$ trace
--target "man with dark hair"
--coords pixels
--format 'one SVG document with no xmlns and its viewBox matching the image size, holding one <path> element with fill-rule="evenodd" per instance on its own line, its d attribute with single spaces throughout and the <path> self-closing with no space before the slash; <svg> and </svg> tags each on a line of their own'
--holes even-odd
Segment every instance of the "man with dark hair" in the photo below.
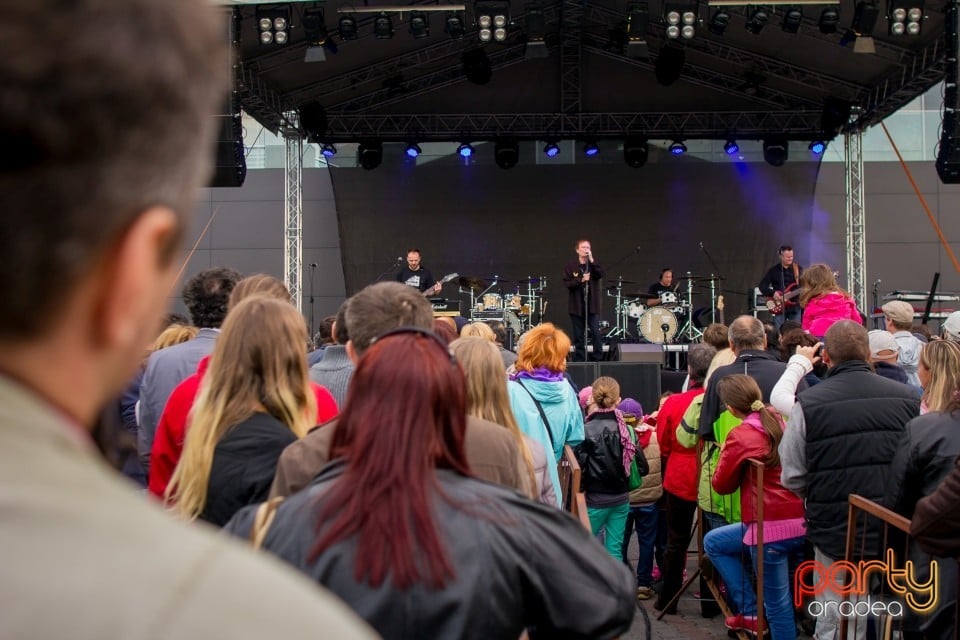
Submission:
<svg viewBox="0 0 960 640">
<path fill-rule="evenodd" d="M 666 293 L 674 293 L 673 276 L 672 268 L 666 267 L 661 270 L 659 280 L 648 287 L 647 298 L 644 303 L 649 307 L 663 304 L 662 294 Z"/>
<path fill-rule="evenodd" d="M 517 360 L 517 354 L 508 350 L 504 347 L 507 341 L 507 332 L 505 324 L 501 321 L 488 321 L 487 323 L 494 332 L 495 340 L 499 350 L 505 369 L 511 367 Z"/>
<path fill-rule="evenodd" d="M 416 327 L 430 331 L 433 326 L 432 306 L 426 298 L 407 285 L 390 282 L 382 282 L 367 287 L 352 297 L 344 313 L 349 336 L 345 349 L 352 362 L 357 363 L 376 338 L 389 330 L 400 327 Z M 472 470 L 479 478 L 509 487 L 528 494 L 531 489 L 520 450 L 509 431 L 491 422 L 468 415 L 464 443 L 466 456 Z M 330 447 L 337 421 L 331 421 L 286 448 L 280 458 L 270 497 L 291 495 L 307 486 L 330 459 Z M 384 429 L 389 428 L 389 416 L 384 416 Z M 364 389 L 352 389 L 350 394 L 363 393 Z"/>
<path fill-rule="evenodd" d="M 313 337 L 313 349 L 307 355 L 308 366 L 312 366 L 319 362 L 323 358 L 324 350 L 329 346 L 336 343 L 333 337 L 333 326 L 336 316 L 332 315 L 323 318 L 320 322 L 317 331 Z"/>
<path fill-rule="evenodd" d="M 826 333 L 821 356 L 829 368 L 826 378 L 819 384 L 798 394 L 779 448 L 782 470 L 782 484 L 805 499 L 807 537 L 814 546 L 815 560 L 828 567 L 845 556 L 849 495 L 854 493 L 885 505 L 891 463 L 907 422 L 919 414 L 919 399 L 909 386 L 875 375 L 867 361 L 871 353 L 867 330 L 854 321 L 844 320 L 832 325 Z M 879 524 L 871 519 L 865 526 L 859 522 L 856 538 L 866 559 L 876 557 L 879 550 Z M 824 614 L 817 618 L 817 638 L 831 638 L 838 634 L 840 621 L 835 608 L 823 606 Z M 817 600 L 827 601 L 844 599 L 828 589 Z M 858 637 L 866 625 L 858 625 Z"/>
<path fill-rule="evenodd" d="M 33 0 L 4 4 L 0 30 L 0 211 L 0 252 L 5 294 L 0 299 L 0 481 L 3 490 L 0 638 L 164 639 L 231 637 L 373 637 L 353 613 L 310 581 L 205 529 L 177 522 L 104 464 L 89 430 L 101 407 L 111 401 L 132 376 L 157 331 L 176 272 L 175 256 L 200 188 L 209 177 L 214 124 L 229 82 L 228 14 L 195 0 Z"/>
<path fill-rule="evenodd" d="M 351 299 L 347 299 L 340 307 L 332 323 L 332 335 L 334 342 L 324 349 L 321 360 L 310 367 L 309 375 L 312 381 L 325 387 L 330 391 L 341 409 L 345 405 L 349 383 L 356 366 L 347 354 L 346 345 L 350 339 L 345 313 Z"/>
<path fill-rule="evenodd" d="M 243 276 L 234 269 L 218 267 L 204 270 L 196 274 L 187 281 L 182 290 L 183 298 L 194 325 L 200 329 L 196 337 L 186 342 L 152 353 L 148 359 L 140 389 L 138 447 L 141 463 L 149 475 L 150 455 L 157 426 L 170 394 L 182 381 L 196 372 L 200 360 L 212 352 L 222 323 L 227 313 L 231 293 Z"/>
<path fill-rule="evenodd" d="M 801 322 L 801 309 L 796 300 L 795 291 L 799 285 L 802 268 L 794 259 L 794 251 L 791 245 L 783 245 L 778 248 L 779 262 L 768 270 L 758 285 L 761 295 L 768 297 L 768 307 L 772 301 L 774 307 L 772 311 L 776 327 L 779 328 L 786 321 L 791 321 Z"/>
</svg>

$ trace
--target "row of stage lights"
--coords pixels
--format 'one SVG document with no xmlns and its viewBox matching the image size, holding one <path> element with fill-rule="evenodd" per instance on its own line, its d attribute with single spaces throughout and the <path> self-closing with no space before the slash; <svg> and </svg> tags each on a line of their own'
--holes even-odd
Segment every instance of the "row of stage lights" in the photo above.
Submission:
<svg viewBox="0 0 960 640">
<path fill-rule="evenodd" d="M 622 149 L 626 165 L 636 168 L 642 167 L 646 162 L 649 154 L 648 141 L 643 138 L 626 138 Z M 519 162 L 519 142 L 499 140 L 495 142 L 494 157 L 497 165 L 505 169 L 513 168 Z M 768 138 L 763 141 L 763 152 L 765 160 L 773 166 L 781 166 L 786 162 L 788 155 L 788 140 L 781 138 Z M 383 155 L 382 142 L 362 142 L 358 147 L 358 157 L 360 165 L 365 169 L 371 170 L 377 168 L 381 163 Z M 477 152 L 470 142 L 461 142 L 456 151 L 461 158 L 469 159 Z M 408 142 L 404 149 L 405 156 L 414 160 L 422 154 L 422 148 L 415 142 Z M 678 156 L 685 154 L 688 149 L 682 140 L 674 140 L 667 148 L 671 155 Z M 588 141 L 583 144 L 582 153 L 587 157 L 597 156 L 600 150 L 596 141 Z M 546 157 L 553 158 L 560 154 L 560 148 L 557 142 L 546 142 L 542 150 Z M 813 155 L 818 156 L 822 155 L 826 147 L 826 142 L 818 139 L 809 143 L 808 148 Z M 724 152 L 729 156 L 737 155 L 741 150 L 735 139 L 728 139 L 723 146 Z M 338 154 L 336 147 L 331 143 L 323 143 L 321 147 L 321 154 L 329 160 Z"/>
</svg>

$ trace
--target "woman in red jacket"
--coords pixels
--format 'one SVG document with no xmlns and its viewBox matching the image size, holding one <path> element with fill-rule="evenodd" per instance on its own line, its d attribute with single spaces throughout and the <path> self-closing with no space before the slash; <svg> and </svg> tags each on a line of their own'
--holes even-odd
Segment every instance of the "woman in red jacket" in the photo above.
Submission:
<svg viewBox="0 0 960 640">
<path fill-rule="evenodd" d="M 778 448 L 783 432 L 783 423 L 777 414 L 763 404 L 761 391 L 755 380 L 739 373 L 722 379 L 717 384 L 720 399 L 731 413 L 743 421 L 727 436 L 712 482 L 714 490 L 721 494 L 729 494 L 740 488 L 742 522 L 711 530 L 704 538 L 704 550 L 722 576 L 733 606 L 739 610 L 739 615 L 726 619 L 727 628 L 756 632 L 757 604 L 749 576 L 744 575 L 741 554 L 748 549 L 756 566 L 757 560 L 757 500 L 756 471 L 748 461 L 753 458 L 764 463 L 763 492 L 763 524 L 764 600 L 767 619 L 773 640 L 796 640 L 796 629 L 790 590 L 789 557 L 802 548 L 805 531 L 801 499 L 781 485 L 781 472 Z"/>
</svg>

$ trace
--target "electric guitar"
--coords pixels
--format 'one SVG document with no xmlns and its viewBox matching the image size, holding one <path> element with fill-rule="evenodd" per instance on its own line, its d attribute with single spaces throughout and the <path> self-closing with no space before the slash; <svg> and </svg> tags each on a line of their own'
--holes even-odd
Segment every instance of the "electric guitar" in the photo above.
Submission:
<svg viewBox="0 0 960 640">
<path fill-rule="evenodd" d="M 791 283 L 782 293 L 782 298 L 778 300 L 771 298 L 766 301 L 766 307 L 772 314 L 776 315 L 782 313 L 785 307 L 793 307 L 800 303 L 793 300 L 803 294 L 803 289 L 796 283 Z"/>
<path fill-rule="evenodd" d="M 454 272 L 446 275 L 442 278 L 434 285 L 430 287 L 425 291 L 423 293 L 424 296 L 434 295 L 432 292 L 437 284 L 442 285 L 453 280 L 454 279 L 459 277 L 458 273 Z"/>
<path fill-rule="evenodd" d="M 716 309 L 719 315 L 719 320 L 720 324 L 725 324 L 724 313 L 724 300 L 723 295 L 718 295 L 716 303 Z"/>
</svg>

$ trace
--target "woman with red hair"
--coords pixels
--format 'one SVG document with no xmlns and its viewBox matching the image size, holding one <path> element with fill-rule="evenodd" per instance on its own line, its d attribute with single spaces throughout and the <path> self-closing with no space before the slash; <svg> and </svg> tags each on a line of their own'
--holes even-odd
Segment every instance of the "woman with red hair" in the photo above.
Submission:
<svg viewBox="0 0 960 640">
<path fill-rule="evenodd" d="M 331 446 L 332 460 L 311 485 L 279 505 L 262 547 L 295 566 L 338 595 L 386 639 L 415 638 L 516 639 L 526 628 L 532 638 L 613 638 L 628 630 L 634 613 L 632 577 L 624 565 L 613 560 L 582 526 L 569 516 L 503 488 L 473 479 L 465 456 L 466 388 L 463 372 L 445 345 L 434 335 L 421 329 L 399 328 L 378 337 L 360 361 L 350 385 L 366 392 L 349 394 Z M 226 529 L 247 538 L 254 524 L 256 507 L 243 510 Z"/>
</svg>

